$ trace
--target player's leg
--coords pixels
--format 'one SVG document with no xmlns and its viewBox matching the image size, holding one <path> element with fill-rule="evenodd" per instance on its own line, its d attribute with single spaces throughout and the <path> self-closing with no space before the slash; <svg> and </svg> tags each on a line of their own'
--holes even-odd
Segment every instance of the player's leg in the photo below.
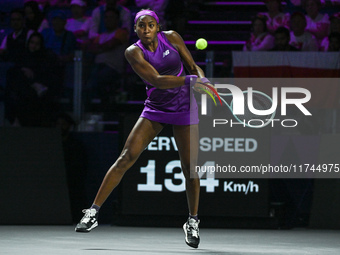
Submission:
<svg viewBox="0 0 340 255">
<path fill-rule="evenodd" d="M 198 125 L 173 126 L 174 135 L 178 149 L 183 173 L 186 179 L 186 192 L 189 211 L 189 217 L 187 222 L 183 226 L 186 238 L 184 239 L 188 245 L 192 247 L 197 248 L 200 240 L 199 235 L 199 231 L 198 226 L 199 222 L 197 214 L 198 212 L 199 199 L 200 185 L 200 181 L 197 172 L 195 172 L 195 167 L 197 164 L 198 151 L 199 145 L 198 138 Z"/>
<path fill-rule="evenodd" d="M 163 128 L 164 127 L 161 123 L 154 122 L 144 118 L 140 118 L 132 130 L 128 137 L 124 147 L 120 155 L 114 164 L 110 168 L 107 173 L 105 177 L 94 201 L 94 204 L 101 206 L 112 191 L 118 184 L 126 171 L 132 166 L 146 147 Z"/>
<path fill-rule="evenodd" d="M 145 148 L 163 128 L 162 124 L 148 120 L 144 118 L 140 118 L 135 125 L 130 134 L 120 155 L 114 164 L 109 169 L 104 178 L 93 203 L 93 207 L 89 209 L 85 210 L 85 215 L 76 228 L 76 232 L 88 232 L 98 225 L 97 220 L 98 210 L 121 180 L 126 171 L 133 165 Z"/>
</svg>

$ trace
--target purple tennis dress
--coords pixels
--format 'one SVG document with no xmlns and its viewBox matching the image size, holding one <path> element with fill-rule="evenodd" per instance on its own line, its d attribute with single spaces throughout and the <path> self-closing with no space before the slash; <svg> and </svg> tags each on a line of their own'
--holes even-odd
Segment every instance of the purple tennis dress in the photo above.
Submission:
<svg viewBox="0 0 340 255">
<path fill-rule="evenodd" d="M 161 123 L 179 125 L 183 125 L 198 124 L 199 121 L 198 116 L 198 107 L 190 85 L 185 85 L 169 89 L 158 89 L 148 82 L 144 81 L 148 98 L 144 102 L 145 107 L 140 117 L 147 118 L 147 119 Z M 155 52 L 151 52 L 144 47 L 140 40 L 134 44 L 143 50 L 145 60 L 149 62 L 158 72 L 161 75 L 186 76 L 179 53 L 170 43 L 163 32 L 159 32 L 157 35 L 158 41 L 158 46 Z"/>
</svg>

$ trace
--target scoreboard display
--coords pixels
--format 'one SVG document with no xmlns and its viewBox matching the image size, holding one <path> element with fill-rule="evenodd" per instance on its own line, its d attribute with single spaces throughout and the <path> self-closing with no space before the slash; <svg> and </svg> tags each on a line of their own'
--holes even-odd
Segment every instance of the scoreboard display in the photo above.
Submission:
<svg viewBox="0 0 340 255">
<path fill-rule="evenodd" d="M 121 197 L 121 215 L 182 215 L 187 213 L 188 209 L 185 190 L 185 179 L 181 169 L 181 165 L 171 125 L 167 125 L 163 130 L 148 146 L 133 166 L 124 176 L 120 185 Z M 228 178 L 227 173 L 220 177 L 212 172 L 200 172 L 200 197 L 199 214 L 208 216 L 249 217 L 268 217 L 268 183 L 267 179 L 254 178 L 250 179 L 244 178 Z M 263 138 L 259 139 L 258 134 L 251 132 L 247 128 L 247 136 L 242 130 L 242 134 L 229 131 L 227 137 L 222 137 L 229 139 L 228 150 L 223 155 L 230 165 L 236 166 L 245 161 L 248 156 L 263 163 L 269 162 L 270 154 L 270 142 L 269 135 L 265 135 L 269 139 Z M 214 137 L 210 134 L 206 134 L 200 130 L 200 136 L 199 165 L 204 166 L 215 164 L 214 156 L 218 155 L 209 148 L 209 143 Z M 124 143 L 139 115 L 129 115 L 124 118 L 123 133 L 121 142 Z"/>
</svg>

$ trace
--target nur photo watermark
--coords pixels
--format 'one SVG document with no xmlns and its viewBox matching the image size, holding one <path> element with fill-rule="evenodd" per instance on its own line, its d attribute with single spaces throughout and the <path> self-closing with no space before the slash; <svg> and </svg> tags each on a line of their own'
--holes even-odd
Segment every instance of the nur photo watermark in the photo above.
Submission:
<svg viewBox="0 0 340 255">
<path fill-rule="evenodd" d="M 200 120 L 199 127 L 199 154 L 197 166 L 192 167 L 201 178 L 336 178 L 340 177 L 339 165 L 340 161 L 337 157 L 329 156 L 336 152 L 340 155 L 340 149 L 335 146 L 328 147 L 325 142 L 328 139 L 340 141 L 338 117 L 339 99 L 339 79 L 329 78 L 312 79 L 308 78 L 269 78 L 215 79 L 209 78 L 218 93 L 203 94 L 195 93 L 195 99 L 197 103 Z"/>
</svg>

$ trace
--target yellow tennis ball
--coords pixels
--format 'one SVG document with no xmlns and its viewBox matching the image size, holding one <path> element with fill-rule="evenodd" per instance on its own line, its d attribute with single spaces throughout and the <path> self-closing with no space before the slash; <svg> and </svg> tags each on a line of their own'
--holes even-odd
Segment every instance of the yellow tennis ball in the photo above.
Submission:
<svg viewBox="0 0 340 255">
<path fill-rule="evenodd" d="M 207 47 L 208 43 L 207 42 L 204 38 L 201 38 L 197 40 L 195 45 L 197 49 L 202 50 L 203 50 Z"/>
</svg>

